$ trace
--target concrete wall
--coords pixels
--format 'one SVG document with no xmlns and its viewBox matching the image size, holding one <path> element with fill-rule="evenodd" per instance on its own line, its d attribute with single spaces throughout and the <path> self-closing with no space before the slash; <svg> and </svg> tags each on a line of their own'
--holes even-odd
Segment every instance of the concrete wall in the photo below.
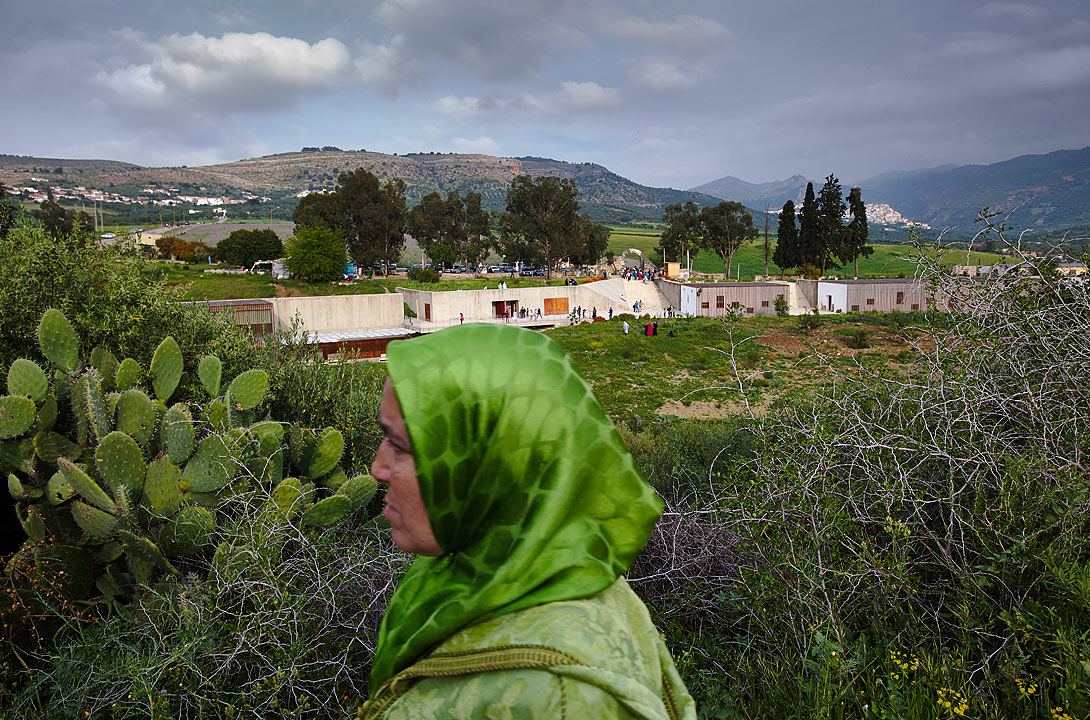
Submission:
<svg viewBox="0 0 1090 720">
<path fill-rule="evenodd" d="M 682 284 L 673 280 L 658 278 L 653 282 L 666 299 L 668 306 L 683 312 L 682 293 Z M 669 263 L 673 265 L 677 265 L 677 263 Z"/>
<path fill-rule="evenodd" d="M 404 301 L 416 314 L 418 319 L 440 324 L 458 322 L 460 312 L 467 322 L 489 320 L 497 317 L 497 303 L 503 308 L 511 307 L 515 316 L 518 310 L 524 308 L 536 315 L 538 310 L 542 310 L 542 318 L 560 323 L 564 321 L 568 313 L 578 306 L 586 308 L 588 316 L 594 307 L 600 315 L 606 315 L 611 305 L 616 315 L 624 310 L 619 304 L 590 289 L 593 284 L 574 286 L 550 286 L 476 290 L 432 291 L 398 288 L 398 292 L 404 296 Z M 567 312 L 554 312 L 565 305 L 558 300 L 567 300 Z M 548 303 L 552 308 L 547 308 L 547 299 L 555 302 Z"/>
<path fill-rule="evenodd" d="M 843 313 L 848 311 L 847 285 L 841 282 L 825 281 L 817 281 L 817 306 L 821 312 L 834 313 L 838 312 Z"/>
<path fill-rule="evenodd" d="M 739 283 L 708 283 L 695 286 L 700 292 L 697 302 L 696 314 L 709 317 L 725 317 L 731 314 L 758 316 L 775 316 L 775 302 L 778 297 L 790 303 L 790 285 L 785 282 L 741 282 Z"/>
<path fill-rule="evenodd" d="M 288 328 L 297 312 L 305 329 L 313 333 L 353 332 L 362 330 L 401 327 L 404 315 L 402 295 L 395 293 L 381 294 L 275 298 L 267 299 L 273 306 L 274 324 L 281 328 Z"/>
</svg>

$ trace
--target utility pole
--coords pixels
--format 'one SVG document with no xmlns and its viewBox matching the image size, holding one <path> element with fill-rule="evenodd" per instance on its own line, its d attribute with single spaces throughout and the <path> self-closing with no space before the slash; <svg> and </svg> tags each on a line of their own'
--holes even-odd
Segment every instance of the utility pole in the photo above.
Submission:
<svg viewBox="0 0 1090 720">
<path fill-rule="evenodd" d="M 769 217 L 769 205 L 766 201 L 765 205 L 764 216 L 764 250 L 765 272 L 765 277 L 767 278 L 769 271 L 770 250 L 768 233 Z"/>
</svg>

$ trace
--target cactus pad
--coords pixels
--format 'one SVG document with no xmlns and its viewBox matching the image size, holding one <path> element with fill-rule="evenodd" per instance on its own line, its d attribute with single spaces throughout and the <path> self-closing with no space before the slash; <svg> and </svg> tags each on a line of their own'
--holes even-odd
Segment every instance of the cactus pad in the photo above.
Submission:
<svg viewBox="0 0 1090 720">
<path fill-rule="evenodd" d="M 119 365 L 118 360 L 110 351 L 100 347 L 95 347 L 92 351 L 90 357 L 90 365 L 95 368 L 102 380 L 103 387 L 107 389 L 112 389 L 115 385 L 116 376 Z"/>
<path fill-rule="evenodd" d="M 73 498 L 76 494 L 75 490 L 65 477 L 63 472 L 57 471 L 50 479 L 47 484 L 46 491 L 46 500 L 51 505 L 59 505 Z"/>
<path fill-rule="evenodd" d="M 169 556 L 189 556 L 210 545 L 212 541 L 214 518 L 212 512 L 204 508 L 190 505 L 186 505 L 165 524 L 160 539 L 163 551 Z"/>
<path fill-rule="evenodd" d="M 102 488 L 79 467 L 64 458 L 59 458 L 57 462 L 66 480 L 77 493 L 86 500 L 100 509 L 109 512 L 116 510 L 116 503 Z"/>
<path fill-rule="evenodd" d="M 193 492 L 210 492 L 220 489 L 232 479 L 237 466 L 223 438 L 217 435 L 213 435 L 202 440 L 194 454 L 187 464 L 182 476 L 187 489 Z"/>
<path fill-rule="evenodd" d="M 11 395 L 27 397 L 39 405 L 45 400 L 49 388 L 48 379 L 44 371 L 35 362 L 21 358 L 14 361 L 8 371 L 7 382 L 8 393 Z"/>
<path fill-rule="evenodd" d="M 317 478 L 329 472 L 340 462 L 344 448 L 344 438 L 340 431 L 334 428 L 326 428 L 318 437 L 312 451 L 306 473 L 308 479 Z"/>
<path fill-rule="evenodd" d="M 241 374 L 234 379 L 229 387 L 229 392 L 238 403 L 242 410 L 249 410 L 261 402 L 267 392 L 269 385 L 268 375 L 264 370 L 252 369 Z"/>
<path fill-rule="evenodd" d="M 125 489 L 129 498 L 139 498 L 144 486 L 146 470 L 143 454 L 136 442 L 130 435 L 120 431 L 112 431 L 100 443 L 95 454 L 96 466 L 99 476 L 110 488 L 117 498 L 121 488 Z"/>
<path fill-rule="evenodd" d="M 343 484 L 337 492 L 339 494 L 348 497 L 351 502 L 351 509 L 354 511 L 361 509 L 368 504 L 374 495 L 377 489 L 377 482 L 370 474 L 364 474 L 352 478 Z"/>
<path fill-rule="evenodd" d="M 100 542 L 107 540 L 117 526 L 117 518 L 111 514 L 75 499 L 70 506 L 73 518 L 77 524 L 93 541 Z"/>
<path fill-rule="evenodd" d="M 34 447 L 36 455 L 45 462 L 55 463 L 59 457 L 64 457 L 72 461 L 76 461 L 80 459 L 84 451 L 80 446 L 72 442 L 63 436 L 51 431 L 38 432 L 33 440 Z"/>
<path fill-rule="evenodd" d="M 18 440 L 0 441 L 0 462 L 5 463 L 20 472 L 30 474 L 34 473 L 34 446 L 31 438 L 23 438 Z"/>
<path fill-rule="evenodd" d="M 180 486 L 182 479 L 181 469 L 171 461 L 169 457 L 160 457 L 151 463 L 147 469 L 142 503 L 155 517 L 168 517 L 176 512 L 183 502 L 183 498 Z"/>
<path fill-rule="evenodd" d="M 5 396 L 0 398 L 0 439 L 12 438 L 25 433 L 34 423 L 37 413 L 37 408 L 33 400 L 26 397 L 16 396 Z"/>
<path fill-rule="evenodd" d="M 79 352 L 77 336 L 72 326 L 62 313 L 55 309 L 49 309 L 44 314 L 39 324 L 38 333 L 40 347 L 45 357 L 69 374 L 73 374 L 77 368 L 79 357 Z"/>
<path fill-rule="evenodd" d="M 100 441 L 112 430 L 112 425 L 105 401 L 101 394 L 99 383 L 92 373 L 88 371 L 77 383 L 78 390 L 82 395 L 81 400 L 84 406 L 89 427 L 94 434 L 96 439 Z"/>
<path fill-rule="evenodd" d="M 194 430 L 190 413 L 186 406 L 181 403 L 176 403 L 164 414 L 161 425 L 161 436 L 164 448 L 174 462 L 180 464 L 186 461 L 193 451 L 194 445 Z"/>
<path fill-rule="evenodd" d="M 303 514 L 300 523 L 305 527 L 313 527 L 326 526 L 336 523 L 351 511 L 352 507 L 351 499 L 343 495 L 333 495 L 316 503 Z"/>
<path fill-rule="evenodd" d="M 161 569 L 175 576 L 181 575 L 164 556 L 156 545 L 148 539 L 136 535 L 124 530 L 118 530 L 121 540 L 125 547 L 134 581 L 144 585 L 148 584 L 157 570 Z"/>
<path fill-rule="evenodd" d="M 153 388 L 156 396 L 161 402 L 167 402 L 175 391 L 179 383 L 183 370 L 183 361 L 181 351 L 177 343 L 172 336 L 167 336 L 159 345 L 153 355 L 150 368 Z"/>
<path fill-rule="evenodd" d="M 205 406 L 204 413 L 204 418 L 215 430 L 224 431 L 229 427 L 227 405 L 223 397 L 217 397 L 211 401 Z"/>
<path fill-rule="evenodd" d="M 102 546 L 96 554 L 96 561 L 102 564 L 107 564 L 119 558 L 123 554 L 124 549 L 120 542 L 114 541 L 109 541 Z"/>
<path fill-rule="evenodd" d="M 131 358 L 125 358 L 118 366 L 115 376 L 115 380 L 114 384 L 117 390 L 124 391 L 134 387 L 139 383 L 142 373 L 141 365 Z"/>
<path fill-rule="evenodd" d="M 58 415 L 58 406 L 56 398 L 54 394 L 50 393 L 46 397 L 38 411 L 36 423 L 37 429 L 41 431 L 46 431 L 51 430 L 55 423 Z"/>
<path fill-rule="evenodd" d="M 302 509 L 303 501 L 303 490 L 300 482 L 297 478 L 289 477 L 280 482 L 273 491 L 271 499 L 271 506 L 281 518 L 290 519 Z"/>
<path fill-rule="evenodd" d="M 116 409 L 117 429 L 131 435 L 140 445 L 145 445 L 154 433 L 156 416 L 155 407 L 151 400 L 143 391 L 134 388 L 124 391 L 118 400 Z"/>
<path fill-rule="evenodd" d="M 203 387 L 210 396 L 215 397 L 219 395 L 220 386 L 222 374 L 222 364 L 219 358 L 214 355 L 202 357 L 199 363 L 198 368 L 198 376 Z"/>
<path fill-rule="evenodd" d="M 13 474 L 9 474 L 7 480 L 9 493 L 13 499 L 26 502 L 30 499 L 20 480 Z"/>
<path fill-rule="evenodd" d="M 347 475 L 342 468 L 336 467 L 334 470 L 317 480 L 318 484 L 333 492 L 337 492 L 348 480 Z"/>
</svg>

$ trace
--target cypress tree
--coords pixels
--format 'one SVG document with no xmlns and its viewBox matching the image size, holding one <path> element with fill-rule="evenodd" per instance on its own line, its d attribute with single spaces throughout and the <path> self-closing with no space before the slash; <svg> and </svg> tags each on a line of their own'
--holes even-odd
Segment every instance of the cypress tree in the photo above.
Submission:
<svg viewBox="0 0 1090 720">
<path fill-rule="evenodd" d="M 826 179 L 817 201 L 819 221 L 818 226 L 818 242 L 820 265 L 823 276 L 827 265 L 835 264 L 833 258 L 839 258 L 843 252 L 845 231 L 843 221 L 847 208 L 843 200 L 842 188 L 836 176 L 831 173 Z"/>
<path fill-rule="evenodd" d="M 795 207 L 793 201 L 788 200 L 784 205 L 779 216 L 779 221 L 777 233 L 777 244 L 772 257 L 773 262 L 781 269 L 781 278 L 787 268 L 797 267 L 800 263 L 800 257 L 799 236 L 795 216 Z"/>
<path fill-rule="evenodd" d="M 858 279 L 858 260 L 860 256 L 867 257 L 873 253 L 875 249 L 868 245 L 868 226 L 865 205 L 861 197 L 861 190 L 858 186 L 850 189 L 848 200 L 848 210 L 852 218 L 845 229 L 842 253 L 838 257 L 843 264 L 854 263 L 854 275 Z"/>
<path fill-rule="evenodd" d="M 798 265 L 808 264 L 816 266 L 821 266 L 820 229 L 820 221 L 819 210 L 812 182 L 808 182 L 806 188 L 802 210 L 799 220 Z"/>
</svg>

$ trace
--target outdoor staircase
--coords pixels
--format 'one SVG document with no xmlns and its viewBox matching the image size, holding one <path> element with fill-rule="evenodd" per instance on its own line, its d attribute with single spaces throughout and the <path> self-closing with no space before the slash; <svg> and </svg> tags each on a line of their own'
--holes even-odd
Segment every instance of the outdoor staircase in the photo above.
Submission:
<svg viewBox="0 0 1090 720">
<path fill-rule="evenodd" d="M 611 306 L 614 315 L 632 312 L 632 304 L 642 300 L 643 306 L 639 314 L 649 314 L 653 317 L 662 317 L 668 303 L 665 297 L 654 282 L 645 283 L 638 280 L 626 280 L 618 278 L 587 284 L 583 287 L 591 289 L 603 297 L 604 306 L 598 306 L 599 314 L 606 315 Z"/>
</svg>

